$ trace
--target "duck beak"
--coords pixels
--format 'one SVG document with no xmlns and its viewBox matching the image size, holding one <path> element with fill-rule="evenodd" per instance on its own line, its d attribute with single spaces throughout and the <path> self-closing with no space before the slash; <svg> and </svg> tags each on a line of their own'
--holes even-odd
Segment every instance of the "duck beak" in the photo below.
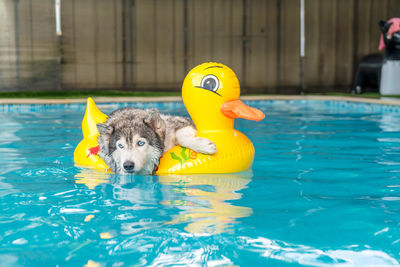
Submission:
<svg viewBox="0 0 400 267">
<path fill-rule="evenodd" d="M 265 114 L 261 111 L 255 108 L 248 106 L 241 101 L 239 100 L 232 100 L 234 101 L 229 101 L 224 103 L 221 107 L 221 111 L 226 117 L 234 119 L 235 118 L 241 118 L 249 120 L 259 121 L 265 118 Z"/>
</svg>

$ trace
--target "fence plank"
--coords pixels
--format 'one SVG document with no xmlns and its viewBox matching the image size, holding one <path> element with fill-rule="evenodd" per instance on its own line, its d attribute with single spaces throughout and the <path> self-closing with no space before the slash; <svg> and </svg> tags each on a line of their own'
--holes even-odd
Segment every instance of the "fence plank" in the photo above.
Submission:
<svg viewBox="0 0 400 267">
<path fill-rule="evenodd" d="M 16 76 L 17 76 L 16 87 L 23 90 L 52 90 L 57 89 L 58 78 L 58 55 L 56 33 L 52 23 L 55 19 L 54 10 L 54 1 L 44 1 L 39 4 L 30 0 L 21 0 L 14 2 L 14 19 L 15 23 L 14 27 L 17 71 Z"/>
<path fill-rule="evenodd" d="M 173 55 L 172 59 L 174 65 L 173 80 L 179 90 L 182 84 L 186 74 L 185 64 L 184 39 L 185 38 L 184 31 L 184 0 L 173 0 L 173 12 L 172 16 L 173 20 L 173 38 L 174 42 L 173 51 Z"/>
<path fill-rule="evenodd" d="M 324 18 L 321 22 L 320 35 L 321 59 L 324 63 L 320 72 L 320 85 L 327 87 L 334 83 L 336 58 L 335 56 L 336 48 L 336 28 L 337 24 L 336 15 L 336 9 L 337 1 L 324 1 L 321 3 L 320 16 Z"/>
<path fill-rule="evenodd" d="M 368 42 L 370 43 L 370 48 L 371 52 L 375 53 L 379 53 L 378 49 L 379 45 L 380 35 L 381 31 L 379 26 L 378 23 L 380 20 L 386 20 L 387 14 L 387 9 L 388 1 L 386 0 L 385 0 L 378 1 L 372 1 L 371 6 L 372 11 L 371 14 L 371 18 L 369 22 L 369 30 L 368 30 L 370 33 Z"/>
<path fill-rule="evenodd" d="M 175 73 L 179 72 L 179 76 L 182 77 L 183 68 L 181 67 L 178 71 L 174 59 L 176 56 L 177 43 L 183 44 L 183 35 L 176 36 L 176 31 L 183 31 L 183 9 L 180 9 L 180 17 L 173 16 L 176 12 L 175 5 L 178 1 L 170 0 L 159 0 L 156 2 L 155 19 L 155 29 L 156 71 L 157 88 L 162 88 L 179 90 L 178 87 L 181 82 L 176 79 L 177 74 Z M 179 1 L 181 8 L 183 8 L 182 1 Z M 179 22 L 175 22 L 177 18 Z M 179 29 L 176 29 L 177 25 Z"/>
<path fill-rule="evenodd" d="M 352 29 L 353 24 L 354 20 L 353 18 L 354 12 L 354 0 L 338 0 L 337 5 L 335 17 L 336 17 L 336 24 L 335 28 L 336 32 L 336 38 L 335 42 L 336 50 L 334 54 L 336 60 L 333 67 L 335 70 L 335 76 L 333 82 L 328 86 L 336 85 L 336 86 L 345 88 L 352 84 L 353 73 L 354 65 L 354 57 L 352 56 L 353 52 L 354 35 Z"/>
<path fill-rule="evenodd" d="M 29 88 L 29 83 L 32 82 L 28 79 L 33 76 L 33 36 L 34 32 L 32 28 L 33 23 L 32 6 L 30 0 L 22 0 L 17 2 L 17 8 L 16 12 L 18 12 L 16 19 L 17 19 L 16 28 L 16 33 L 18 36 L 18 42 L 17 46 L 18 52 L 18 57 L 17 61 L 18 67 L 18 86 L 24 88 Z"/>
<path fill-rule="evenodd" d="M 300 6 L 299 1 L 286 0 L 282 0 L 281 3 L 282 8 L 280 40 L 281 47 L 280 48 L 280 67 L 278 71 L 281 71 L 279 85 L 284 88 L 280 89 L 285 91 L 284 87 L 299 87 L 300 83 L 300 50 L 299 46 L 300 30 L 299 24 L 300 16 Z M 291 92 L 295 92 L 292 89 Z"/>
<path fill-rule="evenodd" d="M 121 24 L 121 30 L 123 35 L 121 40 L 122 50 L 122 57 L 123 71 L 122 69 L 123 77 L 123 85 L 125 89 L 131 88 L 132 90 L 136 85 L 135 81 L 136 77 L 136 66 L 137 62 L 136 53 L 136 6 L 136 0 L 122 0 L 122 11 L 121 15 L 122 19 Z"/>
<path fill-rule="evenodd" d="M 238 41 L 241 43 L 240 39 L 233 40 L 233 30 L 231 27 L 231 18 L 230 11 L 232 6 L 239 3 L 240 5 L 240 1 L 235 1 L 217 0 L 212 2 L 211 12 L 212 17 L 211 34 L 210 38 L 211 52 L 210 56 L 212 61 L 219 62 L 227 65 L 231 65 L 233 56 L 232 52 L 233 48 L 233 42 Z M 234 56 L 240 56 L 239 54 Z"/>
<path fill-rule="evenodd" d="M 242 1 L 237 0 L 233 1 L 221 0 L 215 1 L 188 1 L 189 30 L 188 35 L 188 64 L 190 69 L 201 63 L 212 61 L 223 63 L 230 66 L 236 72 L 240 79 L 242 79 L 242 55 L 243 51 L 242 46 L 242 27 L 243 23 L 242 19 L 243 13 Z"/>
<path fill-rule="evenodd" d="M 118 22 L 114 16 L 120 17 L 115 13 L 116 5 L 116 1 L 102 0 L 96 0 L 95 7 L 95 18 L 97 22 L 95 29 L 95 41 L 97 45 L 96 53 L 97 73 L 96 79 L 98 87 L 103 88 L 117 88 L 121 86 L 121 75 L 118 74 L 118 70 L 121 66 L 118 62 L 118 51 L 121 47 L 119 43 L 121 32 L 117 29 Z"/>
<path fill-rule="evenodd" d="M 114 74 L 115 79 L 115 83 L 114 87 L 117 89 L 124 89 L 123 72 L 125 67 L 124 66 L 122 58 L 123 56 L 123 47 L 122 43 L 123 43 L 122 21 L 121 16 L 122 18 L 123 9 L 122 0 L 113 0 L 113 22 L 114 28 L 112 32 L 114 41 L 114 54 L 113 61 L 115 65 Z"/>
<path fill-rule="evenodd" d="M 362 57 L 368 54 L 372 51 L 372 46 L 369 41 L 371 40 L 370 24 L 371 19 L 372 7 L 372 0 L 364 0 L 362 1 L 358 1 L 358 7 L 356 15 L 357 24 L 357 28 L 355 34 L 357 39 L 356 48 L 357 46 L 356 53 L 356 65 L 360 62 Z M 374 49 L 377 47 L 373 47 Z"/>
<path fill-rule="evenodd" d="M 188 32 L 188 65 L 189 69 L 201 63 L 212 60 L 211 56 L 212 42 L 211 38 L 212 34 L 212 28 L 213 24 L 212 21 L 214 15 L 212 9 L 212 0 L 197 1 L 195 0 L 188 0 L 188 17 L 189 15 L 188 27 L 189 31 Z"/>
<path fill-rule="evenodd" d="M 0 67 L 0 90 L 5 91 L 12 90 L 16 90 L 17 84 L 17 72 L 16 63 L 17 57 L 15 33 L 15 2 L 12 0 L 6 0 L 0 2 Z"/>
<path fill-rule="evenodd" d="M 319 15 L 320 5 L 321 1 L 317 0 L 306 0 L 305 3 L 305 32 L 306 36 L 305 51 L 305 83 L 307 87 L 313 87 L 319 85 L 320 81 L 320 72 L 322 63 L 320 59 L 320 13 Z"/>
<path fill-rule="evenodd" d="M 95 14 L 95 0 L 87 0 L 85 1 L 75 1 L 75 45 L 76 59 L 77 87 L 91 89 L 97 88 L 98 84 L 96 78 L 98 77 L 97 68 L 96 54 L 98 50 L 98 45 L 95 38 L 96 30 L 96 26 L 94 22 L 96 21 Z"/>
<path fill-rule="evenodd" d="M 249 20 L 248 27 L 248 43 L 246 60 L 246 85 L 250 88 L 276 88 L 277 84 L 276 65 L 276 43 L 275 38 L 277 35 L 276 31 L 277 9 L 277 4 L 273 1 L 261 1 L 253 0 L 248 2 L 248 16 Z"/>
<path fill-rule="evenodd" d="M 243 64 L 244 66 L 243 57 L 243 35 L 242 37 L 243 29 L 243 14 L 244 10 L 243 7 L 242 0 L 233 0 L 229 1 L 230 5 L 228 9 L 230 14 L 229 23 L 231 39 L 229 51 L 229 55 L 230 59 L 229 66 L 233 69 L 241 83 L 242 87 L 246 86 L 243 75 Z"/>
<path fill-rule="evenodd" d="M 75 0 L 71 0 L 67 1 L 63 1 L 61 9 L 61 23 L 63 36 L 62 37 L 62 46 L 63 50 L 62 59 L 62 87 L 67 88 L 79 88 L 77 82 L 77 71 L 76 48 L 76 41 L 75 4 Z"/>
<path fill-rule="evenodd" d="M 395 17 L 400 17 L 400 1 L 396 0 L 386 0 L 388 1 L 387 8 L 387 15 L 386 19 L 388 19 L 397 16 Z"/>
<path fill-rule="evenodd" d="M 320 71 L 320 85 L 324 86 L 328 86 L 334 83 L 336 58 L 335 56 L 336 48 L 335 46 L 336 42 L 336 29 L 337 25 L 336 14 L 337 1 L 322 1 L 320 7 L 320 15 L 323 19 L 319 22 L 321 23 L 320 30 L 320 60 L 324 63 L 320 65 L 323 67 Z"/>
<path fill-rule="evenodd" d="M 155 0 L 137 0 L 135 3 L 135 24 L 133 29 L 136 33 L 135 34 L 136 39 L 135 44 L 135 51 L 136 59 L 134 60 L 135 76 L 134 81 L 139 88 L 148 88 L 150 89 L 156 87 L 157 83 L 157 67 L 156 69 L 157 61 L 156 36 L 157 32 L 156 27 L 156 11 Z"/>
</svg>

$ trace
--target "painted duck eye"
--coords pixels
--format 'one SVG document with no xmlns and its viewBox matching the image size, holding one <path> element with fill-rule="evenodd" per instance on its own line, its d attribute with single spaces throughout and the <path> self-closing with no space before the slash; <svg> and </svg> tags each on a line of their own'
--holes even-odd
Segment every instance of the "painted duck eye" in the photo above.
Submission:
<svg viewBox="0 0 400 267">
<path fill-rule="evenodd" d="M 217 77 L 213 75 L 208 75 L 204 77 L 201 82 L 201 87 L 208 90 L 215 92 L 218 90 L 219 86 L 219 81 Z"/>
<path fill-rule="evenodd" d="M 122 149 L 125 147 L 121 144 L 118 144 L 118 146 L 121 150 Z"/>
<path fill-rule="evenodd" d="M 138 141 L 137 144 L 138 146 L 142 146 L 146 143 L 143 141 Z"/>
</svg>

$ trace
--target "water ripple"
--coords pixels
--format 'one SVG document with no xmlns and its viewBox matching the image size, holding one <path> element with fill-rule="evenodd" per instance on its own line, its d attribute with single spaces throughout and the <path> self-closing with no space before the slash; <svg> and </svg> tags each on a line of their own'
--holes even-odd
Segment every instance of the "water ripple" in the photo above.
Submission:
<svg viewBox="0 0 400 267">
<path fill-rule="evenodd" d="M 369 106 L 312 101 L 264 101 L 251 103 L 267 112 L 267 118 L 261 124 L 238 119 L 234 124 L 254 142 L 256 153 L 252 174 L 167 176 L 158 177 L 124 176 L 103 173 L 74 166 L 73 151 L 81 137 L 81 121 L 84 110 L 84 105 L 48 107 L 38 111 L 26 106 L 14 113 L 0 114 L 0 246 L 0 266 L 42 266 L 44 262 L 50 266 L 83 266 L 88 263 L 104 266 L 153 266 L 172 265 L 215 266 L 288 266 L 388 266 L 399 265 L 400 237 L 399 223 L 400 169 L 400 116 L 386 108 L 379 109 Z M 152 104 L 142 107 L 157 107 L 170 114 L 187 114 L 182 104 Z M 111 105 L 107 112 L 118 106 L 134 106 L 135 104 Z"/>
<path fill-rule="evenodd" d="M 325 250 L 318 249 L 302 245 L 295 245 L 260 237 L 255 239 L 246 237 L 241 237 L 249 248 L 253 251 L 260 253 L 263 257 L 281 260 L 287 262 L 310 266 L 381 266 L 398 266 L 399 262 L 395 259 L 384 252 L 375 250 L 358 248 L 358 246 L 352 248 L 352 250 L 346 249 L 341 249 L 333 250 L 329 249 Z"/>
</svg>

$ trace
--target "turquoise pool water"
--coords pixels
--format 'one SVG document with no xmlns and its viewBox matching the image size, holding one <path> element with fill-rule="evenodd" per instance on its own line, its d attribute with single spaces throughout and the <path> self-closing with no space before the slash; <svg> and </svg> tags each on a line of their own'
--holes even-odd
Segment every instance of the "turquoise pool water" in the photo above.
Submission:
<svg viewBox="0 0 400 267">
<path fill-rule="evenodd" d="M 0 105 L 0 266 L 79 266 L 100 264 L 100 266 L 267 266 L 399 266 L 400 256 L 400 107 L 327 101 L 252 101 L 251 105 L 260 108 L 268 115 L 262 123 L 238 120 L 235 125 L 253 140 L 256 150 L 253 172 L 240 174 L 161 177 L 121 176 L 105 174 L 75 167 L 73 161 L 74 148 L 81 138 L 80 125 L 85 105 Z M 178 103 L 148 103 L 139 107 L 156 107 L 167 113 L 186 114 L 183 105 Z M 98 106 L 107 113 L 116 108 L 132 104 L 104 104 Z"/>
</svg>

